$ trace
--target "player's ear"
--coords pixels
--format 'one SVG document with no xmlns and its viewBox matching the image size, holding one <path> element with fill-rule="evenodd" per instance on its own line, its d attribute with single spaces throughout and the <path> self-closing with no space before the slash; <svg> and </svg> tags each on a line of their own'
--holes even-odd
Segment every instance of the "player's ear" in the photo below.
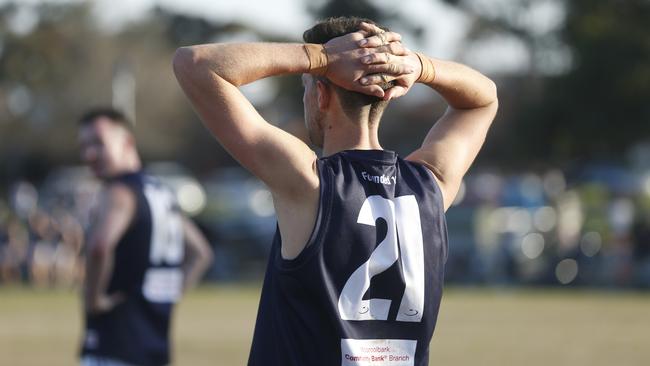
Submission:
<svg viewBox="0 0 650 366">
<path fill-rule="evenodd" d="M 328 108 L 330 102 L 332 90 L 327 83 L 320 80 L 316 80 L 317 94 L 317 98 L 318 106 L 320 110 L 324 110 Z"/>
</svg>

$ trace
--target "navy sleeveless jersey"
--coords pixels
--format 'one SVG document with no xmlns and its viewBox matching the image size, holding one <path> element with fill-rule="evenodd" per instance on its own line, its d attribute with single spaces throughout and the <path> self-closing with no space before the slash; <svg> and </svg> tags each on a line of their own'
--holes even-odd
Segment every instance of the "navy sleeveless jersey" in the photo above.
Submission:
<svg viewBox="0 0 650 366">
<path fill-rule="evenodd" d="M 377 150 L 341 152 L 317 161 L 321 188 L 317 221 L 307 246 L 294 260 L 284 260 L 281 256 L 281 238 L 278 230 L 273 243 L 263 287 L 249 362 L 250 366 L 366 365 L 381 366 L 396 366 L 427 365 L 429 345 L 435 326 L 442 293 L 444 269 L 447 253 L 447 232 L 441 193 L 431 173 L 424 166 L 401 159 L 394 152 Z"/>
<path fill-rule="evenodd" d="M 184 253 L 183 234 L 181 217 L 172 192 L 156 178 L 139 173 L 134 173 L 121 176 L 112 180 L 107 184 L 124 184 L 132 190 L 136 199 L 136 209 L 133 221 L 117 245 L 114 255 L 114 265 L 108 288 L 108 293 L 121 292 L 126 296 L 126 300 L 107 313 L 96 315 L 86 314 L 86 333 L 82 348 L 82 355 L 94 355 L 123 361 L 130 364 L 145 366 L 165 365 L 170 363 L 169 327 L 173 305 L 181 295 L 183 278 L 181 266 Z"/>
</svg>

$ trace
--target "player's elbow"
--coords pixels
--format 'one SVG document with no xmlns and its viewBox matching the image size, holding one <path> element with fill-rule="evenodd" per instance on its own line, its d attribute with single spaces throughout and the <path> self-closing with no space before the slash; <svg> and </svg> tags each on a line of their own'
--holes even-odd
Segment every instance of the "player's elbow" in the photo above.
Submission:
<svg viewBox="0 0 650 366">
<path fill-rule="evenodd" d="M 210 262 L 213 260 L 214 256 L 212 247 L 210 245 L 207 240 L 201 244 L 199 248 L 199 256 Z"/>
<path fill-rule="evenodd" d="M 485 88 L 481 96 L 480 102 L 478 103 L 476 108 L 480 109 L 492 116 L 489 120 L 491 123 L 498 110 L 499 104 L 496 84 L 490 80 L 488 84 Z"/>
<path fill-rule="evenodd" d="M 231 80 L 225 76 L 227 74 L 223 68 L 224 58 L 219 56 L 219 52 L 215 51 L 212 52 L 204 46 L 189 46 L 187 47 L 181 47 L 176 50 L 172 61 L 173 71 L 180 85 L 187 90 L 188 87 L 209 88 L 219 88 L 219 84 L 218 80 L 225 80 L 236 85 L 237 80 Z M 219 49 L 219 45 L 212 45 L 215 50 Z"/>
<path fill-rule="evenodd" d="M 490 105 L 494 107 L 494 108 L 498 108 L 498 91 L 496 83 L 490 79 L 489 78 L 487 84 L 486 88 L 486 92 L 488 103 L 486 103 L 486 105 Z"/>
<path fill-rule="evenodd" d="M 204 261 L 205 265 L 206 268 L 212 265 L 214 261 L 215 256 L 212 248 L 208 246 L 204 251 L 203 256 Z"/>
<path fill-rule="evenodd" d="M 172 64 L 175 75 L 180 80 L 186 79 L 199 62 L 197 54 L 193 47 L 181 47 L 176 50 L 173 59 Z"/>
<path fill-rule="evenodd" d="M 213 250 L 210 245 L 206 242 L 196 246 L 192 255 L 195 259 L 200 265 L 202 267 L 209 267 L 213 263 L 214 259 L 214 255 Z"/>
</svg>

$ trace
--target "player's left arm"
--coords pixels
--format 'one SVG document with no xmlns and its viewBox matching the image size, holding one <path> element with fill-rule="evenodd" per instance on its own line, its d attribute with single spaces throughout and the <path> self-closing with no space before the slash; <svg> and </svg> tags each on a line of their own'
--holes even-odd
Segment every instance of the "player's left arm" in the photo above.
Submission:
<svg viewBox="0 0 650 366">
<path fill-rule="evenodd" d="M 183 281 L 183 290 L 184 292 L 193 287 L 197 284 L 212 262 L 214 255 L 208 241 L 197 226 L 187 217 L 183 217 L 183 229 L 185 244 L 185 257 L 183 267 L 184 280 Z"/>
<path fill-rule="evenodd" d="M 100 197 L 100 209 L 99 216 L 94 224 L 88 237 L 87 247 L 86 272 L 84 287 L 84 306 L 87 313 L 100 313 L 109 311 L 125 299 L 124 294 L 119 292 L 108 294 L 107 290 L 114 266 L 114 256 L 115 248 L 133 220 L 136 206 L 134 193 L 126 186 L 117 182 L 107 187 Z"/>
<path fill-rule="evenodd" d="M 423 164 L 428 167 L 436 178 L 442 193 L 445 211 L 451 206 L 460 188 L 464 176 L 477 156 L 485 141 L 489 129 L 496 115 L 498 108 L 497 88 L 494 82 L 474 69 L 458 63 L 440 60 L 421 55 L 424 62 L 429 64 L 429 68 L 435 70 L 435 79 L 423 83 L 430 87 L 446 100 L 448 104 L 447 111 L 440 117 L 427 134 L 420 148 L 405 159 Z"/>
<path fill-rule="evenodd" d="M 416 54 L 407 49 L 404 64 L 413 66 L 416 72 L 394 77 L 395 86 L 386 92 L 385 99 L 402 96 L 407 93 L 415 82 L 423 83 L 437 92 L 449 104 L 446 113 L 435 123 L 426 136 L 420 148 L 406 157 L 407 160 L 423 164 L 432 172 L 441 190 L 445 210 L 449 208 L 457 195 L 463 178 L 481 149 L 498 108 L 497 88 L 494 82 L 479 72 L 467 66 L 458 63 L 431 58 L 423 54 Z M 375 35 L 364 40 L 362 47 L 375 47 L 381 43 L 381 39 L 376 35 L 382 30 L 371 24 L 363 23 L 362 30 Z M 369 64 L 386 62 L 388 54 L 374 53 L 361 61 Z M 365 77 L 371 84 L 379 79 L 380 75 L 369 75 Z"/>
</svg>

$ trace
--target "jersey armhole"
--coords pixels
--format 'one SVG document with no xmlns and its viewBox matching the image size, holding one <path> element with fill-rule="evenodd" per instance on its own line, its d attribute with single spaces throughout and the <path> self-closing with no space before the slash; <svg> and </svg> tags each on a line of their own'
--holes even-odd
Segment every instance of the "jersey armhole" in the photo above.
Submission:
<svg viewBox="0 0 650 366">
<path fill-rule="evenodd" d="M 317 212 L 317 216 L 311 233 L 303 250 L 294 259 L 283 259 L 279 250 L 277 257 L 276 264 L 279 270 L 287 271 L 296 270 L 306 263 L 322 246 L 322 240 L 329 224 L 329 219 L 332 202 L 332 197 L 333 175 L 327 173 L 328 166 L 321 160 L 316 160 L 320 183 L 319 196 Z"/>
<path fill-rule="evenodd" d="M 123 179 L 115 179 L 110 181 L 106 184 L 105 189 L 110 189 L 111 187 L 120 186 L 124 188 L 130 192 L 134 201 L 134 210 L 132 219 L 129 223 L 123 235 L 128 234 L 135 226 L 137 220 L 140 215 L 140 208 L 141 210 L 138 194 L 137 188 L 133 182 Z"/>
<path fill-rule="evenodd" d="M 444 245 L 444 263 L 446 263 L 448 259 L 449 248 L 448 231 L 447 229 L 446 214 L 444 207 L 444 200 L 441 188 L 439 184 L 438 180 L 433 172 L 426 166 L 428 165 L 415 161 L 405 160 L 406 162 L 414 164 L 422 167 L 426 173 L 430 177 L 433 184 L 433 189 L 440 198 L 438 206 L 439 211 L 442 217 L 442 220 L 440 220 L 439 229 L 440 234 L 442 238 Z"/>
<path fill-rule="evenodd" d="M 439 231 L 444 243 L 444 259 L 443 263 L 447 263 L 449 252 L 449 246 L 448 233 L 447 226 L 446 213 L 444 206 L 444 199 L 441 188 L 437 179 L 431 170 L 424 165 L 423 166 L 426 171 L 432 178 L 436 193 L 440 196 L 439 205 L 439 211 L 442 218 L 439 225 Z"/>
</svg>

